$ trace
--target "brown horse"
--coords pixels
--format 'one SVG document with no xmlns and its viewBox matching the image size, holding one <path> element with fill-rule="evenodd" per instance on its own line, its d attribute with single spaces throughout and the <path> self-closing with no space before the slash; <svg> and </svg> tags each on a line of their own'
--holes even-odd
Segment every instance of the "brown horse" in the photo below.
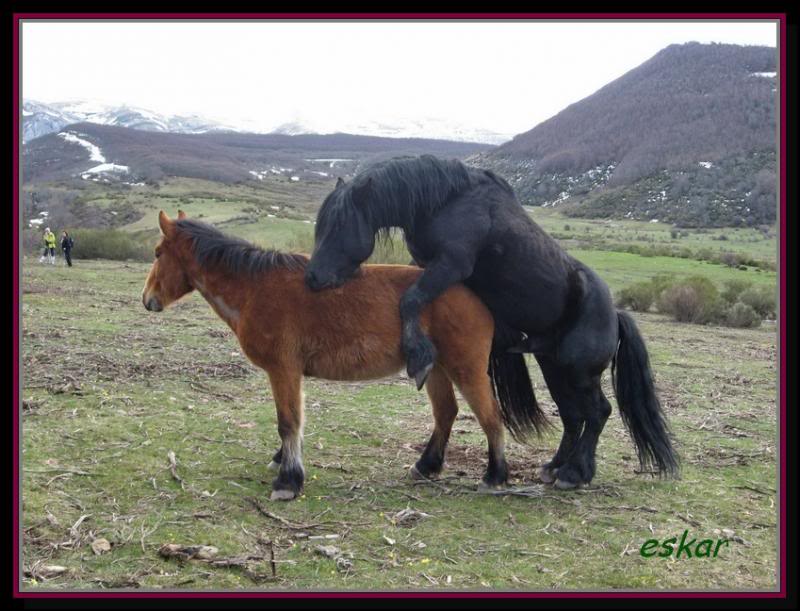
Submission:
<svg viewBox="0 0 800 611">
<path fill-rule="evenodd" d="M 422 273 L 420 268 L 397 265 L 366 265 L 359 276 L 342 288 L 315 294 L 304 286 L 305 256 L 264 250 L 237 238 L 228 237 L 209 225 L 191 220 L 180 210 L 176 221 L 160 211 L 159 222 L 163 236 L 155 250 L 156 259 L 147 278 L 141 300 L 148 311 L 159 312 L 196 288 L 236 335 L 245 355 L 268 374 L 276 405 L 281 446 L 269 466 L 278 468 L 271 499 L 292 499 L 302 490 L 304 478 L 301 452 L 304 411 L 301 384 L 304 375 L 332 380 L 358 380 L 382 378 L 400 371 L 406 362 L 401 348 L 400 298 Z M 426 383 L 435 421 L 434 432 L 410 475 L 427 478 L 441 471 L 447 442 L 458 410 L 453 385 L 460 390 L 487 436 L 489 462 L 481 486 L 498 487 L 507 482 L 508 472 L 504 454 L 504 421 L 487 372 L 494 328 L 493 318 L 479 299 L 465 287 L 456 284 L 423 310 L 422 327 L 437 347 L 438 359 Z"/>
</svg>

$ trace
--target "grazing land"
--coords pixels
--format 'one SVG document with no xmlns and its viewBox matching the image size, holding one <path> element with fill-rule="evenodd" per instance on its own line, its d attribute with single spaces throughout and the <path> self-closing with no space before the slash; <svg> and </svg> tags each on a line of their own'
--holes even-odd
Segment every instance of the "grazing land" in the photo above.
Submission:
<svg viewBox="0 0 800 611">
<path fill-rule="evenodd" d="M 552 432 L 528 446 L 508 441 L 512 493 L 495 496 L 476 491 L 485 463 L 485 436 L 462 400 L 441 480 L 419 483 L 405 477 L 433 429 L 427 398 L 403 375 L 361 384 L 306 380 L 305 494 L 292 503 L 269 503 L 269 460 L 279 444 L 274 407 L 266 375 L 246 361 L 233 334 L 198 294 L 159 314 L 144 311 L 140 295 L 149 263 L 78 259 L 73 268 L 45 266 L 29 255 L 22 261 L 22 555 L 24 589 L 282 589 L 336 590 L 773 589 L 777 583 L 777 331 L 772 323 L 750 330 L 683 324 L 652 313 L 635 315 L 649 348 L 657 386 L 684 464 L 681 480 L 660 480 L 639 472 L 634 449 L 616 408 L 599 441 L 597 477 L 588 488 L 565 493 L 539 483 L 534 469 L 551 457 L 560 439 L 560 420 L 534 361 L 530 361 L 537 395 L 555 426 Z M 667 270 L 683 276 L 701 273 L 718 283 L 735 278 L 775 286 L 776 274 L 674 257 L 646 257 L 613 249 L 613 245 L 671 239 L 668 225 L 579 221 L 536 209 L 532 214 L 579 258 L 597 269 L 614 291 Z M 312 209 L 287 196 L 289 215 L 241 198 L 223 202 L 184 183 L 172 186 L 174 197 L 149 200 L 145 216 L 124 229 L 155 238 L 155 215 L 161 207 L 174 216 L 178 207 L 265 246 L 292 247 L 310 244 Z M 677 239 L 696 249 L 719 246 L 775 262 L 775 238 L 751 229 L 714 230 Z M 679 538 L 687 528 L 692 539 L 730 539 L 715 558 L 642 557 L 639 549 L 649 539 Z M 216 547 L 213 557 L 165 558 L 158 553 L 164 544 Z M 607 373 L 604 388 L 614 404 Z M 726 232 L 725 243 L 711 238 Z"/>
</svg>

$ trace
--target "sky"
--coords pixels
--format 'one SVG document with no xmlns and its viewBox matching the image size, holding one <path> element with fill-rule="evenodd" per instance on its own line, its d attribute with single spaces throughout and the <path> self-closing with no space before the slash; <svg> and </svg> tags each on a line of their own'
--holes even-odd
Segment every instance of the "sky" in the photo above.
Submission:
<svg viewBox="0 0 800 611">
<path fill-rule="evenodd" d="M 776 22 L 382 22 L 29 22 L 22 25 L 22 91 L 24 99 L 52 102 L 76 99 L 135 106 L 166 114 L 197 114 L 237 127 L 267 130 L 283 122 L 300 121 L 323 127 L 373 122 L 438 121 L 510 135 L 526 131 L 639 65 L 670 44 L 694 41 L 777 46 Z"/>
</svg>

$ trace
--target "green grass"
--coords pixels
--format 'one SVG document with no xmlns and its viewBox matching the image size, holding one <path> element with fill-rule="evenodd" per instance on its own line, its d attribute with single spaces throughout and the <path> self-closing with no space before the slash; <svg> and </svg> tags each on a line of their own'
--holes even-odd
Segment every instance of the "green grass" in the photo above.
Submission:
<svg viewBox="0 0 800 611">
<path fill-rule="evenodd" d="M 776 230 L 773 226 L 767 238 L 760 230 L 753 228 L 681 229 L 677 230 L 689 235 L 672 239 L 671 232 L 675 229 L 669 224 L 615 219 L 605 221 L 567 217 L 552 208 L 528 207 L 529 212 L 536 222 L 547 231 L 563 240 L 576 243 L 590 242 L 610 248 L 634 244 L 641 246 L 671 246 L 677 248 L 688 248 L 694 251 L 708 249 L 714 252 L 735 252 L 747 255 L 757 259 L 774 262 L 777 257 L 777 245 Z M 724 235 L 726 240 L 718 239 Z"/>
<path fill-rule="evenodd" d="M 464 403 L 452 435 L 445 473 L 437 484 L 415 483 L 405 478 L 433 426 L 427 398 L 402 376 L 362 384 L 307 380 L 304 458 L 307 474 L 305 496 L 288 504 L 268 502 L 272 474 L 265 468 L 278 444 L 274 407 L 265 374 L 246 362 L 232 333 L 197 294 L 160 314 L 145 312 L 139 299 L 149 264 L 79 260 L 73 268 L 49 267 L 27 257 L 23 262 L 22 335 L 23 566 L 29 573 L 22 583 L 25 590 L 137 587 L 144 589 L 550 590 L 557 589 L 770 589 L 776 586 L 777 518 L 776 327 L 745 330 L 678 324 L 657 315 L 637 315 L 684 466 L 682 480 L 662 482 L 636 472 L 635 451 L 615 409 L 600 439 L 597 478 L 587 490 L 563 493 L 540 485 L 537 497 L 481 495 L 474 491 L 485 464 L 485 439 Z M 646 539 L 679 536 L 687 527 L 693 537 L 718 538 L 714 530 L 731 529 L 738 538 L 715 559 L 644 559 L 637 552 Z M 693 262 L 578 250 L 575 255 L 595 267 L 613 287 Z M 549 459 L 558 444 L 557 430 L 527 447 L 510 441 L 507 450 L 513 486 L 537 486 L 535 466 Z M 255 557 L 244 568 L 160 558 L 158 548 L 165 543 L 214 545 L 225 558 Z M 313 551 L 318 544 L 334 545 L 352 557 L 349 571 Z M 767 282 L 770 276 L 697 263 L 718 282 L 727 274 Z M 410 527 L 393 525 L 390 517 L 408 506 L 431 515 Z M 535 365 L 530 369 L 546 413 L 555 409 Z M 95 536 L 111 541 L 112 551 L 96 556 L 89 545 Z M 62 565 L 68 571 L 57 578 L 43 579 L 44 565 Z M 256 498 L 266 509 L 298 528 L 261 514 L 248 499 Z M 168 452 L 174 452 L 182 484 L 170 474 Z M 267 541 L 273 543 L 276 573 L 272 578 Z M 266 228 L 252 236 L 267 245 L 270 238 Z M 303 535 L 339 535 L 333 540 L 310 540 Z M 256 224 L 230 227 L 247 232 Z"/>
<path fill-rule="evenodd" d="M 725 281 L 736 279 L 751 281 L 754 285 L 777 286 L 777 278 L 774 272 L 757 272 L 753 270 L 740 270 L 712 263 L 672 257 L 646 257 L 634 254 L 609 251 L 566 248 L 569 253 L 593 269 L 606 281 L 614 293 L 635 282 L 647 280 L 660 273 L 673 274 L 677 277 L 685 277 L 695 275 L 706 276 L 721 288 Z"/>
</svg>

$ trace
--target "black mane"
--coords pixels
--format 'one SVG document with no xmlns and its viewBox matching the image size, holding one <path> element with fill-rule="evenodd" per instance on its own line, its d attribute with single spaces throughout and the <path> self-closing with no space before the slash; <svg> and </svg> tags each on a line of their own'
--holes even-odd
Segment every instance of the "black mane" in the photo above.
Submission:
<svg viewBox="0 0 800 611">
<path fill-rule="evenodd" d="M 389 227 L 412 228 L 416 217 L 421 214 L 434 212 L 456 196 L 468 190 L 485 177 L 497 182 L 501 180 L 495 177 L 492 173 L 467 167 L 460 160 L 442 160 L 430 155 L 424 155 L 419 157 L 396 158 L 373 165 L 356 176 L 352 181 L 337 188 L 327 197 L 318 214 L 317 227 L 338 228 L 346 226 L 354 205 L 358 205 L 374 230 L 384 232 Z M 504 181 L 500 185 L 511 190 Z"/>
<path fill-rule="evenodd" d="M 252 275 L 278 268 L 293 270 L 304 270 L 309 260 L 305 255 L 283 253 L 273 249 L 266 250 L 242 239 L 225 235 L 213 226 L 191 219 L 182 219 L 175 222 L 178 229 L 190 238 L 195 259 L 203 267 L 218 266 L 234 274 L 246 273 Z"/>
</svg>

